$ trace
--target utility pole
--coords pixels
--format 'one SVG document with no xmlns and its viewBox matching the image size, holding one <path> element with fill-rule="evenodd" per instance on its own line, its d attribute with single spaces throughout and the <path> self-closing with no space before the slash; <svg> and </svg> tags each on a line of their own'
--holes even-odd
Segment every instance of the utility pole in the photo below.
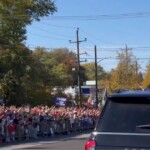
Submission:
<svg viewBox="0 0 150 150">
<path fill-rule="evenodd" d="M 132 50 L 132 48 L 128 48 L 128 46 L 126 44 L 125 50 L 125 54 L 126 64 L 128 65 L 129 58 L 129 54 L 128 51 L 131 50 Z M 127 67 L 128 67 L 128 66 L 127 65 Z"/>
<path fill-rule="evenodd" d="M 80 50 L 79 45 L 82 41 L 83 42 L 87 40 L 86 38 L 83 40 L 79 40 L 79 28 L 77 28 L 76 33 L 76 41 L 71 42 L 73 41 L 69 40 L 70 43 L 76 43 L 77 45 L 77 67 L 78 77 L 78 81 L 79 95 L 80 106 L 82 106 L 82 102 L 81 97 L 82 99 L 81 85 L 80 72 Z"/>
<path fill-rule="evenodd" d="M 130 58 L 129 53 L 128 51 L 133 49 L 129 48 L 128 47 L 126 44 L 125 51 L 125 61 L 126 65 L 125 63 L 126 67 L 125 65 L 126 69 L 125 67 L 126 71 L 126 79 L 128 77 L 129 65 L 129 58 L 130 60 L 129 56 Z"/>
<path fill-rule="evenodd" d="M 136 76 L 138 76 L 138 63 L 136 59 L 135 64 L 135 66 Z"/>
<path fill-rule="evenodd" d="M 96 98 L 96 108 L 98 108 L 98 81 L 97 68 L 97 48 L 96 45 L 94 49 L 95 51 L 95 79 L 96 83 L 95 88 L 95 92 L 96 96 L 95 94 Z"/>
<path fill-rule="evenodd" d="M 128 48 L 126 44 L 125 52 L 126 64 L 127 65 L 128 65 Z M 125 66 L 127 67 L 129 66 Z"/>
</svg>

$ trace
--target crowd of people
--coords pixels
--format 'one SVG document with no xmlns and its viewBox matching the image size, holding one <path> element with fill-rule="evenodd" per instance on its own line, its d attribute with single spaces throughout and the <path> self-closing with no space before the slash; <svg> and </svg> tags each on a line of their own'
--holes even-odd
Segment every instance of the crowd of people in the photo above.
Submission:
<svg viewBox="0 0 150 150">
<path fill-rule="evenodd" d="M 97 120 L 98 116 L 100 115 L 100 111 L 99 109 L 91 108 L 69 107 L 57 107 L 41 106 L 31 107 L 28 105 L 20 107 L 12 106 L 7 107 L 3 106 L 0 106 L 0 142 L 7 142 L 19 140 L 27 140 L 31 138 L 35 138 L 60 134 L 69 134 L 72 132 L 77 132 L 79 131 L 93 129 Z"/>
</svg>

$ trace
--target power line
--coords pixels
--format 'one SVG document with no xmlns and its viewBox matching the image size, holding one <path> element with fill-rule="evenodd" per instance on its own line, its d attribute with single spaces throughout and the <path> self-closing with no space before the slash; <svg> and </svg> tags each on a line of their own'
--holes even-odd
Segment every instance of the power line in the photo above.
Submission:
<svg viewBox="0 0 150 150">
<path fill-rule="evenodd" d="M 141 59 L 145 60 L 143 59 L 148 60 L 150 59 L 150 57 L 137 57 L 139 58 L 135 57 L 137 58 L 131 58 L 134 59 L 138 60 L 136 59 L 143 60 Z M 119 58 L 113 57 L 109 58 L 106 60 L 119 60 Z M 87 58 L 83 57 L 79 59 L 87 59 L 94 60 L 95 58 L 93 57 L 91 57 Z M 97 58 L 98 59 L 104 59 L 106 58 L 100 57 Z"/>
<path fill-rule="evenodd" d="M 115 50 L 119 51 L 117 50 L 122 51 L 125 49 L 122 47 L 100 47 L 102 48 L 97 48 L 98 51 L 117 51 Z M 138 51 L 142 50 L 140 51 L 144 50 L 149 51 L 150 49 L 150 47 L 131 47 L 132 51 L 138 50 Z M 87 48 L 81 48 L 87 51 L 93 51 L 93 48 L 89 47 Z"/>
<path fill-rule="evenodd" d="M 124 50 L 123 47 L 100 47 L 102 48 L 97 48 L 97 51 L 109 51 L 116 52 L 116 50 L 124 51 L 122 50 Z M 150 50 L 150 46 L 141 46 L 137 47 L 131 47 L 132 51 L 139 50 L 137 51 L 142 51 L 144 50 L 148 51 Z M 59 49 L 58 48 L 60 49 L 60 47 L 50 47 L 38 46 L 32 45 L 34 46 L 26 46 L 26 48 L 29 48 L 34 49 L 38 47 L 41 47 L 47 50 Z M 94 51 L 92 47 L 85 47 L 87 48 L 83 47 L 80 47 L 81 51 Z M 72 51 L 76 51 L 76 48 L 70 47 L 65 47 Z M 8 47 L 12 47 L 11 45 L 4 44 L 0 44 L 0 46 Z M 20 47 L 21 48 L 25 46 L 21 46 L 13 45 L 13 47 L 19 47 L 18 48 Z M 38 36 L 42 36 L 38 34 L 38 35 L 35 33 L 29 33 L 32 34 L 36 34 Z M 65 39 L 60 39 L 58 38 L 60 40 L 67 40 Z M 45 37 L 47 36 L 43 36 L 41 37 Z M 57 39 L 57 38 L 53 38 L 55 39 Z M 54 37 L 50 37 L 52 38 Z"/>
<path fill-rule="evenodd" d="M 103 15 L 87 16 L 51 16 L 48 18 L 46 19 L 45 17 L 45 20 L 51 19 L 56 20 L 105 20 L 116 19 L 120 19 L 135 18 L 139 18 L 148 17 L 150 16 L 150 12 L 139 12 L 137 13 L 128 13 L 124 14 L 110 15 Z"/>
<path fill-rule="evenodd" d="M 105 20 L 116 19 L 120 19 L 137 18 L 150 17 L 150 12 L 136 12 L 134 13 L 125 13 L 121 14 L 109 15 L 108 14 L 102 15 L 95 15 L 91 16 L 93 15 L 85 16 L 55 16 L 55 15 L 47 17 L 48 18 L 41 18 L 41 20 L 50 20 L 48 19 L 53 20 Z M 27 14 L 28 15 L 11 14 L 13 15 L 9 14 L 10 15 L 6 14 L 4 14 L 0 16 L 0 18 L 11 18 L 13 17 L 15 19 L 24 19 L 26 17 L 31 17 Z"/>
<path fill-rule="evenodd" d="M 112 44 L 114 45 L 114 43 L 109 42 L 98 39 L 97 37 L 92 34 L 88 33 L 82 29 L 81 30 L 82 32 L 90 36 L 91 37 L 92 37 L 97 40 L 103 42 L 103 43 Z M 92 40 L 91 43 L 93 43 Z M 88 40 L 89 42 L 89 39 Z M 95 45 L 95 44 L 94 43 L 94 45 Z"/>
<path fill-rule="evenodd" d="M 42 24 L 50 26 L 57 28 L 61 28 L 70 29 L 74 29 L 72 30 L 76 29 L 76 27 L 66 26 L 59 25 L 55 25 L 50 23 L 44 23 L 46 22 L 42 23 L 44 22 L 39 22 L 39 24 Z"/>
<path fill-rule="evenodd" d="M 95 39 L 104 43 L 113 44 L 114 46 L 114 43 L 109 42 L 98 39 L 97 37 L 89 33 L 88 33 L 82 29 L 80 30 L 87 35 L 89 35 L 91 39 L 92 36 L 94 40 Z M 35 28 L 36 28 L 47 33 L 49 33 L 60 36 L 65 37 L 71 37 L 72 39 L 72 36 L 68 36 L 56 33 L 52 32 L 49 31 L 42 28 L 36 27 L 32 27 Z M 63 28 L 67 28 L 68 30 L 68 28 L 75 29 L 75 27 L 64 26 L 54 25 L 54 27 L 61 28 L 59 27 Z M 88 41 L 93 44 L 95 45 L 95 42 L 91 40 L 90 41 L 88 37 Z M 51 25 L 51 24 L 39 22 L 40 24 L 49 25 L 47 26 Z"/>
<path fill-rule="evenodd" d="M 111 57 L 106 59 L 106 57 L 97 57 L 97 60 L 103 60 L 101 59 L 110 60 L 119 60 L 119 58 L 115 57 Z M 140 60 L 150 60 L 150 57 L 135 57 L 137 58 L 133 58 L 131 59 Z M 91 60 L 95 60 L 95 57 L 91 57 L 85 58 L 87 57 L 83 57 L 79 59 L 85 59 L 83 60 L 87 59 Z M 29 58 L 34 56 L 35 55 L 27 56 L 16 55 L 16 56 L 21 57 L 29 57 Z M 67 56 L 66 58 L 64 57 L 65 60 L 67 58 L 68 60 L 73 57 L 69 57 Z M 11 56 L 11 54 L 6 54 L 8 55 L 3 55 L 5 56 L 8 57 L 6 56 Z M 47 57 L 42 57 L 41 55 L 41 58 L 49 58 Z M 3 57 L 2 54 L 0 57 Z"/>
<path fill-rule="evenodd" d="M 43 31 L 47 33 L 48 33 L 59 36 L 69 38 L 67 37 L 71 38 L 70 37 L 72 38 L 72 36 L 68 36 L 56 33 L 52 32 L 49 31 L 42 28 L 36 27 L 35 26 L 32 28 L 40 29 L 38 30 Z"/>
<path fill-rule="evenodd" d="M 27 33 L 31 34 L 35 36 L 41 37 L 44 38 L 42 37 L 46 38 L 50 38 L 56 40 L 64 40 L 62 41 L 66 40 L 65 41 L 68 39 L 57 38 L 46 35 L 48 36 L 44 36 L 36 33 L 30 32 Z"/>
</svg>

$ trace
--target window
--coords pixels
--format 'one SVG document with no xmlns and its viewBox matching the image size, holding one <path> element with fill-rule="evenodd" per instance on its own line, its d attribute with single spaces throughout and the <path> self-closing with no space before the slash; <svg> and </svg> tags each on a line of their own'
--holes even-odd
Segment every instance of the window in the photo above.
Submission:
<svg viewBox="0 0 150 150">
<path fill-rule="evenodd" d="M 98 125 L 98 129 L 97 130 L 101 132 L 126 132 L 126 133 L 130 132 L 134 133 L 139 132 L 150 132 L 150 128 L 149 130 L 138 130 L 140 129 L 136 127 L 142 125 L 150 125 L 150 101 L 148 98 L 140 97 L 128 97 L 126 98 L 122 97 L 120 98 L 115 98 L 109 101 L 107 105 L 103 116 L 100 121 Z"/>
</svg>

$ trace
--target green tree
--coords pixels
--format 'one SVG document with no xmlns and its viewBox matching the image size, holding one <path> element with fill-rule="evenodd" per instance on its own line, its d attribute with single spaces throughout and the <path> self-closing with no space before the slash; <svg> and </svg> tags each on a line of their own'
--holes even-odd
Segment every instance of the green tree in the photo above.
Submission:
<svg viewBox="0 0 150 150">
<path fill-rule="evenodd" d="M 21 51 L 19 48 L 15 48 L 18 50 L 14 51 L 13 51 L 9 49 L 8 49 L 1 51 L 0 64 L 0 76 L 1 78 L 0 85 L 4 85 L 6 86 L 1 86 L 1 91 L 5 92 L 4 93 L 0 95 L 1 97 L 6 98 L 10 100 L 10 99 L 18 97 L 18 99 L 21 97 L 23 97 L 23 88 L 21 84 L 22 84 L 22 79 L 23 77 L 26 73 L 26 71 L 29 65 L 30 60 L 29 62 L 30 57 L 28 57 L 31 53 L 28 49 L 24 47 Z M 6 92 L 6 89 L 10 89 L 8 90 Z M 10 84 L 11 83 L 13 84 Z"/>
<path fill-rule="evenodd" d="M 73 84 L 75 79 L 73 75 L 74 75 L 72 68 L 77 68 L 76 57 L 75 53 L 71 52 L 66 48 L 54 49 L 50 51 L 46 51 L 46 49 L 42 48 L 38 47 L 40 48 L 36 48 L 35 52 L 34 50 L 34 54 L 40 61 L 41 59 L 41 63 L 44 64 L 47 69 L 51 75 L 52 79 L 52 85 L 59 86 L 61 85 L 66 86 L 71 85 Z"/>
<path fill-rule="evenodd" d="M 10 0 L 1 0 L 0 3 L 0 44 L 3 44 L 0 46 L 4 46 L 17 45 L 24 41 L 26 38 L 26 26 L 32 23 L 33 21 L 34 20 L 39 21 L 41 17 L 48 16 L 49 14 L 53 14 L 56 10 L 56 7 L 54 3 L 50 0 Z"/>
<path fill-rule="evenodd" d="M 89 81 L 90 80 L 95 80 L 95 71 L 96 71 L 95 67 L 95 63 L 93 62 L 89 63 L 86 63 L 82 65 L 85 69 L 85 73 Z M 106 73 L 103 68 L 99 65 L 97 66 L 97 70 L 98 80 L 99 80 L 103 79 L 106 75 Z"/>
<path fill-rule="evenodd" d="M 29 1 L 21 0 L 1 0 L 0 3 L 0 55 L 1 53 L 0 61 L 1 65 L 0 66 L 0 78 L 1 76 L 0 85 L 0 97 L 5 97 L 9 98 L 10 102 L 14 102 L 13 99 L 18 99 L 18 102 L 21 102 L 23 98 L 24 99 L 25 99 L 27 94 L 26 95 L 27 83 L 29 83 L 24 81 L 29 81 L 34 78 L 32 78 L 33 74 L 30 70 L 34 70 L 32 67 L 34 63 L 34 61 L 32 58 L 31 51 L 27 48 L 26 47 L 23 42 L 25 41 L 26 37 L 26 26 L 31 24 L 34 20 L 39 21 L 41 17 L 48 16 L 49 14 L 53 14 L 56 10 L 56 7 L 54 3 L 50 0 L 44 1 L 46 0 L 27 0 Z"/>
</svg>

